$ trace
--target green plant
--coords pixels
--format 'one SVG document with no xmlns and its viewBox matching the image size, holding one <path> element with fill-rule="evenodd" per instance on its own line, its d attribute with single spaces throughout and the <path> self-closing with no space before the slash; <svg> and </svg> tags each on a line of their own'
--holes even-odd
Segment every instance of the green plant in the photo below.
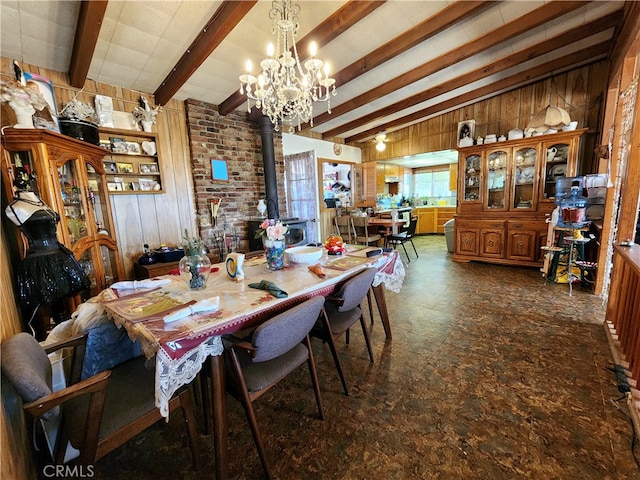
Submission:
<svg viewBox="0 0 640 480">
<path fill-rule="evenodd" d="M 185 227 L 183 238 L 183 247 L 186 256 L 200 255 L 206 253 L 206 252 L 203 240 L 197 236 L 190 236 L 188 231 Z"/>
</svg>

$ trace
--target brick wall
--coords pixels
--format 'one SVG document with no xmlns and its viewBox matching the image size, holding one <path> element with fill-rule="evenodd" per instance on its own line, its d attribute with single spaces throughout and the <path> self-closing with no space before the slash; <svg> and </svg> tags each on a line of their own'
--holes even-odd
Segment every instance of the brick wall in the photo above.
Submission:
<svg viewBox="0 0 640 480">
<path fill-rule="evenodd" d="M 211 201 L 218 198 L 222 200 L 215 227 L 200 225 L 200 235 L 212 251 L 219 250 L 221 233 L 226 232 L 227 245 L 238 243 L 238 251 L 244 252 L 248 251 L 247 231 L 247 220 L 258 218 L 257 204 L 260 198 L 265 198 L 264 174 L 261 137 L 258 124 L 248 120 L 247 113 L 237 110 L 226 116 L 221 116 L 216 105 L 187 99 L 185 106 L 191 155 L 191 162 L 197 215 L 211 217 Z M 286 211 L 282 138 L 280 132 L 274 132 L 274 138 L 280 217 L 286 217 Z M 229 182 L 212 181 L 211 159 L 227 160 Z"/>
</svg>

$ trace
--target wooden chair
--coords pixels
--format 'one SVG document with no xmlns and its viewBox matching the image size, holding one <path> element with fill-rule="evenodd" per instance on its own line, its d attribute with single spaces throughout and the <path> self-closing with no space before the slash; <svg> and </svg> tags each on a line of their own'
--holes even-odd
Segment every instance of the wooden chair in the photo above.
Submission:
<svg viewBox="0 0 640 480">
<path fill-rule="evenodd" d="M 81 376 L 82 362 L 80 356 L 86 342 L 86 334 L 78 337 L 42 348 L 34 337 L 22 332 L 2 342 L 2 371 L 24 402 L 23 409 L 32 423 L 41 420 L 45 422 L 59 420 L 60 425 L 52 456 L 57 465 L 64 463 L 68 442 L 80 452 L 77 462 L 83 465 L 90 465 L 160 420 L 164 420 L 155 404 L 155 373 L 146 367 L 144 357 L 138 357 L 81 381 L 72 383 Z M 51 363 L 47 354 L 71 346 L 74 352 L 70 379 L 67 388 L 52 392 L 52 372 Z M 189 388 L 185 388 L 169 402 L 169 412 L 181 407 L 186 425 L 194 467 L 197 468 L 195 420 L 193 410 L 193 400 Z"/>
<path fill-rule="evenodd" d="M 375 268 L 367 268 L 348 279 L 341 287 L 337 293 L 327 298 L 325 302 L 325 315 L 322 315 L 311 332 L 311 336 L 321 339 L 328 343 L 346 395 L 350 395 L 339 357 L 336 350 L 335 341 L 344 334 L 348 345 L 349 341 L 349 330 L 356 322 L 360 321 L 371 363 L 374 362 L 373 354 L 368 333 L 364 321 L 362 304 L 369 291 L 377 271 Z"/>
<path fill-rule="evenodd" d="M 390 235 L 387 239 L 387 245 L 392 245 L 395 250 L 398 245 L 401 245 L 407 257 L 408 262 L 410 263 L 410 259 L 408 253 L 404 244 L 407 242 L 410 242 L 413 248 L 417 258 L 419 257 L 414 243 L 412 239 L 415 234 L 415 231 L 417 226 L 418 218 L 416 217 L 412 217 L 409 223 L 409 227 L 405 231 L 400 230 L 398 234 L 394 235 Z"/>
<path fill-rule="evenodd" d="M 371 233 L 369 230 L 369 218 L 366 216 L 352 216 L 352 222 L 356 233 L 355 240 L 358 243 L 366 245 L 377 244 L 382 238 L 380 234 L 376 233 Z"/>
<path fill-rule="evenodd" d="M 269 464 L 253 407 L 253 402 L 300 366 L 306 362 L 310 372 L 320 419 L 324 419 L 322 401 L 313 353 L 309 338 L 309 332 L 313 327 L 324 306 L 324 297 L 318 295 L 270 319 L 256 328 L 248 339 L 240 339 L 230 335 L 224 337 L 225 347 L 225 362 L 227 367 L 228 391 L 240 401 L 245 411 L 266 477 L 272 479 Z"/>
<path fill-rule="evenodd" d="M 335 216 L 334 219 L 334 224 L 335 230 L 337 235 L 341 236 L 346 243 L 351 243 L 355 242 L 356 234 L 351 215 Z"/>
</svg>

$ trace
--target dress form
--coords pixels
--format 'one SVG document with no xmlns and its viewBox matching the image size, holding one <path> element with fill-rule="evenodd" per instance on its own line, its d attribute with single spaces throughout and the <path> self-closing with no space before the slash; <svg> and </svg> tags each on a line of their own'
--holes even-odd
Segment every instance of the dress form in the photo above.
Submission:
<svg viewBox="0 0 640 480">
<path fill-rule="evenodd" d="M 5 212 L 8 218 L 15 224 L 19 226 L 31 217 L 35 212 L 43 210 L 54 212 L 32 191 L 18 190 L 15 194 L 14 200 L 6 207 Z"/>
</svg>

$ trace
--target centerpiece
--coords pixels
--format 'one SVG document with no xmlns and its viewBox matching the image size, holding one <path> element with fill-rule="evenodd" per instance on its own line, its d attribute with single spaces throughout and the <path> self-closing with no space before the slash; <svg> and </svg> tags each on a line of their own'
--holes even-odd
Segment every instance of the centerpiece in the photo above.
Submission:
<svg viewBox="0 0 640 480">
<path fill-rule="evenodd" d="M 199 237 L 195 236 L 191 237 L 186 228 L 183 238 L 183 247 L 185 255 L 181 259 L 179 263 L 179 269 L 181 276 L 191 290 L 200 290 L 205 288 L 211 269 L 211 261 L 207 255 L 203 240 Z"/>
<path fill-rule="evenodd" d="M 159 107 L 158 106 L 151 108 L 145 96 L 141 96 L 139 100 L 140 106 L 134 107 L 133 114 L 136 120 L 140 122 L 143 128 L 143 131 L 148 132 L 152 132 L 152 127 L 156 122 L 156 118 L 159 111 Z"/>
<path fill-rule="evenodd" d="M 15 114 L 17 122 L 13 128 L 35 128 L 33 120 L 33 115 L 37 112 L 49 107 L 43 96 L 37 91 L 22 83 L 11 80 L 0 80 L 0 102 L 9 104 Z"/>
<path fill-rule="evenodd" d="M 267 266 L 270 270 L 281 270 L 284 266 L 285 236 L 288 231 L 288 227 L 282 224 L 282 222 L 271 219 L 265 219 L 256 231 L 255 239 L 262 238 L 266 256 Z"/>
</svg>

